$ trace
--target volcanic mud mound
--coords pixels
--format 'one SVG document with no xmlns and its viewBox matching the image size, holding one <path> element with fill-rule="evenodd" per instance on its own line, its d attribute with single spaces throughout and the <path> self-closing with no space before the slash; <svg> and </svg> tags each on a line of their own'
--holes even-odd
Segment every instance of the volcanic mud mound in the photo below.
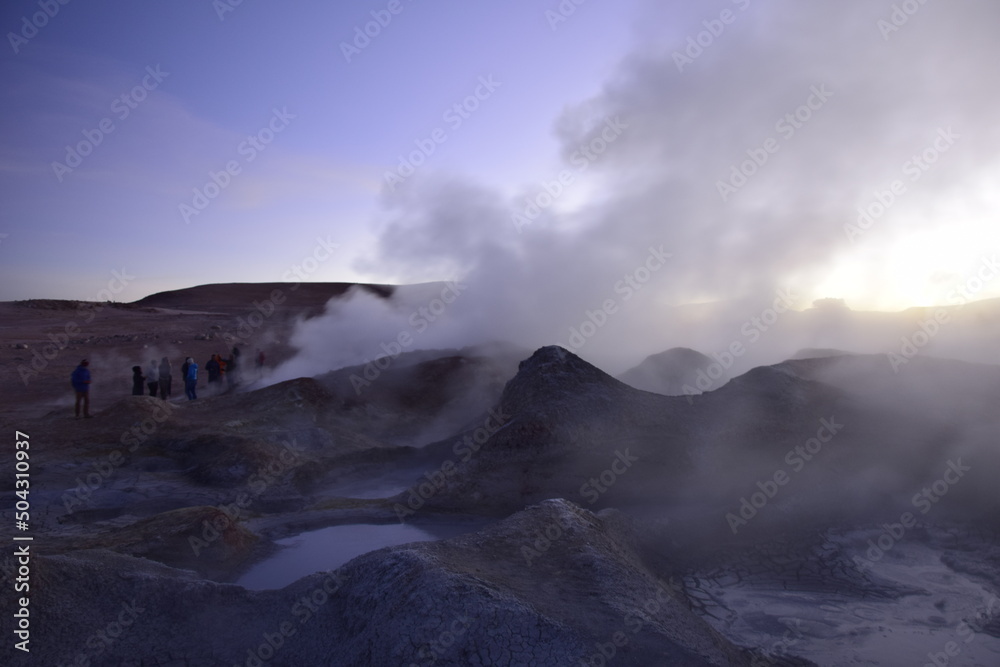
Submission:
<svg viewBox="0 0 1000 667">
<path fill-rule="evenodd" d="M 619 376 L 620 380 L 637 389 L 670 396 L 676 396 L 693 393 L 721 386 L 729 379 L 727 374 L 719 375 L 716 371 L 709 375 L 709 367 L 713 365 L 722 367 L 710 357 L 689 348 L 673 348 L 664 352 L 647 357 L 643 362 Z"/>
<path fill-rule="evenodd" d="M 669 575 L 655 573 L 643 562 L 630 521 L 612 509 L 595 515 L 564 500 L 551 500 L 525 510 L 479 532 L 448 540 L 391 547 L 361 556 L 335 571 L 312 574 L 281 590 L 252 592 L 236 586 L 198 580 L 188 572 L 107 551 L 88 551 L 38 558 L 37 623 L 58 632 L 32 652 L 40 664 L 61 664 L 85 656 L 98 665 L 185 665 L 254 664 L 266 656 L 269 665 L 395 666 L 408 664 L 467 665 L 539 665 L 574 664 L 602 654 L 620 665 L 750 665 L 755 656 L 729 642 L 690 611 L 680 589 Z M 104 619 L 116 619 L 115 638 L 109 638 Z"/>
</svg>

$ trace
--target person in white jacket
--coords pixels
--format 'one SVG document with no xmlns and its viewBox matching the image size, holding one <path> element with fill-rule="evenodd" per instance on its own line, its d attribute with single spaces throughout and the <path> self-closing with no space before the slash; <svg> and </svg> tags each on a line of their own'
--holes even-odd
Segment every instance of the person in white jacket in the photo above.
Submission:
<svg viewBox="0 0 1000 667">
<path fill-rule="evenodd" d="M 154 358 L 145 369 L 146 380 L 150 396 L 157 396 L 159 376 L 159 364 Z"/>
</svg>

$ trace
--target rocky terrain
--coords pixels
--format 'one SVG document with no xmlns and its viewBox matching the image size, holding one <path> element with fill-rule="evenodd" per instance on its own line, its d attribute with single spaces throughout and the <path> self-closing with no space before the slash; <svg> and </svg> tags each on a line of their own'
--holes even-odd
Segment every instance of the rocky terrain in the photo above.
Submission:
<svg viewBox="0 0 1000 667">
<path fill-rule="evenodd" d="M 565 501 L 549 501 L 522 511 L 482 532 L 448 541 L 392 547 L 359 557 L 337 570 L 311 575 L 281 590 L 256 592 L 194 578 L 188 573 L 105 551 L 85 551 L 40 559 L 38 569 L 39 622 L 60 629 L 36 658 L 51 664 L 72 664 L 77 654 L 96 657 L 100 664 L 153 665 L 273 664 L 400 665 L 412 664 L 519 665 L 572 664 L 602 655 L 620 664 L 751 665 L 755 653 L 734 646 L 691 611 L 675 581 L 662 579 L 646 566 L 627 518 L 611 510 L 595 515 Z M 545 554 L 527 562 L 521 551 L 552 524 L 564 533 Z M 113 619 L 127 612 L 129 628 L 115 642 L 102 640 L 103 618 Z"/>
<path fill-rule="evenodd" d="M 118 371 L 153 355 L 206 357 L 243 318 L 240 302 L 212 305 L 226 286 L 104 306 L 43 302 L 0 305 L 21 319 L 3 319 L 0 366 L 8 376 L 2 423 L 31 436 L 32 664 L 75 665 L 570 665 L 676 665 L 917 664 L 939 653 L 959 664 L 995 664 L 1000 650 L 1000 547 L 996 397 L 1000 392 L 1000 366 L 918 357 L 895 369 L 887 356 L 818 352 L 750 371 L 700 395 L 636 389 L 559 346 L 527 351 L 504 345 L 406 352 L 359 393 L 354 382 L 364 365 L 268 385 L 254 377 L 194 401 L 128 395 L 128 379 Z M 348 555 L 316 554 L 282 584 L 255 590 L 234 583 L 258 564 L 309 550 L 316 530 L 362 525 L 419 526 L 449 539 L 342 550 Z M 290 332 L 322 294 L 276 309 L 244 346 L 265 345 L 274 360 L 291 355 Z M 83 355 L 94 368 L 93 420 L 73 420 L 65 378 Z M 708 357 L 676 349 L 643 363 L 647 380 L 696 375 Z M 58 352 L 23 383 L 16 374 L 49 340 Z M 91 313 L 94 318 L 61 347 L 60 322 Z M 18 565 L 8 554 L 0 562 L 5 590 L 10 590 Z M 2 519 L 13 525 L 14 496 L 8 492 Z"/>
<path fill-rule="evenodd" d="M 524 362 L 501 396 L 498 411 L 508 417 L 506 424 L 448 478 L 448 489 L 435 494 L 430 504 L 503 511 L 555 494 L 595 507 L 661 503 L 667 513 L 696 506 L 723 529 L 724 505 L 756 491 L 755 484 L 801 487 L 774 500 L 771 515 L 757 524 L 770 524 L 793 513 L 797 522 L 804 515 L 864 514 L 887 502 L 909 503 L 911 489 L 939 476 L 951 459 L 976 457 L 976 468 L 951 495 L 969 505 L 962 509 L 988 516 L 998 497 L 988 489 L 999 460 L 993 451 L 998 420 L 988 405 L 1000 389 L 1000 368 L 932 359 L 917 359 L 905 374 L 894 374 L 884 354 L 799 360 L 753 370 L 715 391 L 696 396 L 670 397 L 634 390 L 561 348 L 542 348 Z M 776 472 L 784 470 L 783 485 L 773 481 Z M 835 506 L 831 507 L 830 496 L 843 496 Z"/>
</svg>

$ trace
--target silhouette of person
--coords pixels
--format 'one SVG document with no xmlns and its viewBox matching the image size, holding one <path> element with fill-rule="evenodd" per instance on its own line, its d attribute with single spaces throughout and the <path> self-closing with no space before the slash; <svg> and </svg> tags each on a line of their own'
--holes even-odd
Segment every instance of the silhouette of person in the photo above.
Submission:
<svg viewBox="0 0 1000 667">
<path fill-rule="evenodd" d="M 89 361 L 83 358 L 71 375 L 71 383 L 75 393 L 75 418 L 79 419 L 81 415 L 81 404 L 83 408 L 83 417 L 90 418 L 89 409 L 89 387 L 91 383 L 91 374 L 89 370 Z"/>
<path fill-rule="evenodd" d="M 168 357 L 163 357 L 159 365 L 159 389 L 161 399 L 166 400 L 171 396 L 172 390 L 172 377 L 171 366 Z"/>
<path fill-rule="evenodd" d="M 228 386 L 232 389 L 237 383 L 238 375 L 237 374 L 239 366 L 238 362 L 240 353 L 239 349 L 237 347 L 233 347 L 230 355 L 225 364 L 226 367 L 225 374 Z"/>
<path fill-rule="evenodd" d="M 219 381 L 221 376 L 221 365 L 218 360 L 218 354 L 213 354 L 210 359 L 205 365 L 205 369 L 208 374 L 208 383 L 212 384 Z"/>
<path fill-rule="evenodd" d="M 159 365 L 155 359 L 151 359 L 146 370 L 146 379 L 149 390 L 149 396 L 157 397 L 159 381 Z"/>
<path fill-rule="evenodd" d="M 133 375 L 132 378 L 133 383 L 132 390 L 132 395 L 141 396 L 144 394 L 144 386 L 145 378 L 142 373 L 142 368 L 139 366 L 132 366 Z"/>
</svg>

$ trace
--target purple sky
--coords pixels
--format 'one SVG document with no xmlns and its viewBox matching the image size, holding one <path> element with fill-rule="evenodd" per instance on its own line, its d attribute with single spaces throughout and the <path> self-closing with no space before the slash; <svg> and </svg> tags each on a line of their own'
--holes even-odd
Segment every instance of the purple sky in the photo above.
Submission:
<svg viewBox="0 0 1000 667">
<path fill-rule="evenodd" d="M 512 185 L 555 160 L 551 122 L 566 104 L 593 94 L 629 45 L 630 4 L 590 3 L 554 32 L 536 2 L 400 2 L 401 10 L 366 48 L 346 59 L 341 46 L 378 11 L 384 20 L 389 2 L 245 2 L 220 16 L 210 0 L 163 3 L 69 3 L 15 53 L 9 37 L 0 66 L 4 83 L 3 198 L 0 256 L 4 277 L 0 298 L 52 297 L 93 298 L 118 268 L 136 277 L 122 297 L 137 298 L 154 291 L 208 282 L 281 280 L 288 269 L 313 253 L 319 236 L 339 245 L 339 251 L 310 276 L 311 280 L 379 279 L 377 272 L 364 277 L 352 267 L 352 258 L 371 244 L 384 172 L 439 126 L 451 134 L 422 168 L 460 173 L 492 183 Z M 178 208 L 235 159 L 241 171 L 204 210 L 186 220 Z M 445 110 L 474 93 L 482 75 L 502 85 L 456 127 L 442 118 Z M 77 145 L 92 130 L 101 141 L 73 172 L 57 174 L 53 162 L 66 163 L 66 145 Z M 267 126 L 277 108 L 295 116 L 263 151 L 241 143 Z M 20 32 L 22 17 L 40 10 L 35 2 L 6 2 L 0 23 L 5 31 Z M 116 100 L 143 83 L 147 67 L 160 68 L 162 81 L 145 79 L 152 89 L 141 102 Z M 114 123 L 110 134 L 98 131 L 105 117 Z"/>
<path fill-rule="evenodd" d="M 38 1 L 12 0 L 0 12 L 4 32 L 0 228 L 0 298 L 96 298 L 118 271 L 131 277 L 117 300 L 133 300 L 157 291 L 211 282 L 287 280 L 292 267 L 318 256 L 308 280 L 416 281 L 495 271 L 502 283 L 516 263 L 490 264 L 501 249 L 536 280 L 597 293 L 565 267 L 632 269 L 651 244 L 665 243 L 676 259 L 663 303 L 737 298 L 794 283 L 806 306 L 812 298 L 838 297 L 860 307 L 895 308 L 947 301 L 953 285 L 965 285 L 997 249 L 1000 169 L 996 27 L 1000 9 L 986 1 L 912 3 L 912 15 L 894 15 L 892 1 L 809 2 L 732 0 L 699 3 L 586 0 L 558 23 L 559 0 L 345 2 L 248 0 L 220 14 L 227 1 L 68 3 L 48 18 Z M 569 174 L 554 203 L 522 229 L 513 218 L 562 173 Z M 857 233 L 858 207 L 870 208 L 897 183 L 898 194 L 871 226 Z M 418 146 L 433 147 L 411 177 L 386 179 Z M 388 23 L 360 49 L 344 54 L 374 12 Z M 617 117 L 620 129 L 600 156 L 580 156 Z M 976 298 L 1000 296 L 1000 281 L 986 281 Z M 936 146 L 933 164 L 915 167 L 911 158 Z M 756 156 L 761 165 L 748 164 L 746 184 L 731 169 Z M 66 146 L 89 152 L 76 164 Z"/>
</svg>

